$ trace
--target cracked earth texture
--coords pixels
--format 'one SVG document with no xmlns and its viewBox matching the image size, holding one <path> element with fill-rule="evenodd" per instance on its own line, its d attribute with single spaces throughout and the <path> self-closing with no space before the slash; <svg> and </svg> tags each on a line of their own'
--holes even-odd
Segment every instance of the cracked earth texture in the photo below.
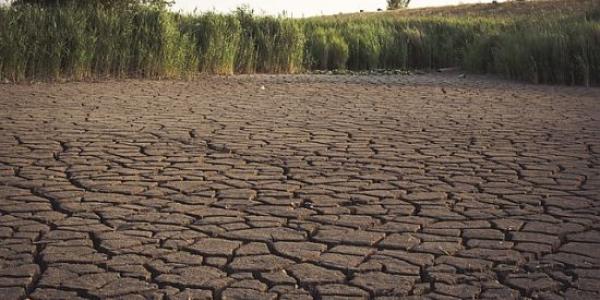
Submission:
<svg viewBox="0 0 600 300">
<path fill-rule="evenodd" d="M 457 79 L 455 75 L 435 75 L 388 77 L 316 76 L 312 75 L 209 77 L 191 82 L 151 81 L 16 85 L 0 85 L 0 299 L 6 299 L 326 299 L 474 298 L 505 299 L 600 299 L 600 89 L 535 86 L 476 77 Z"/>
</svg>

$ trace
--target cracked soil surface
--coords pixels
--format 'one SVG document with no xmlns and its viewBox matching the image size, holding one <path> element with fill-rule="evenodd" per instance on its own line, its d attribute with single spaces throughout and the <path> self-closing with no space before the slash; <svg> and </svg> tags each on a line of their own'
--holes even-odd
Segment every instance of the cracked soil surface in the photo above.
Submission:
<svg viewBox="0 0 600 300">
<path fill-rule="evenodd" d="M 0 85 L 0 299 L 373 299 L 454 299 L 458 298 L 521 299 L 600 299 L 600 89 L 536 86 L 476 77 L 457 79 L 455 75 L 434 74 L 418 76 L 258 76 L 210 77 L 188 82 L 130 80 L 95 83 Z"/>
</svg>

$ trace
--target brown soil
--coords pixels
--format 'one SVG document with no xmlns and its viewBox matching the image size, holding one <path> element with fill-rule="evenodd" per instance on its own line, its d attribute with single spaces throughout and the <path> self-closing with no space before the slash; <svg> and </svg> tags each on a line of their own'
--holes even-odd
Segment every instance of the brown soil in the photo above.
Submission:
<svg viewBox="0 0 600 300">
<path fill-rule="evenodd" d="M 320 76 L 314 75 L 209 77 L 187 82 L 129 80 L 94 83 L 0 85 L 0 299 L 150 298 L 157 299 L 395 299 L 407 295 L 419 299 L 427 295 L 434 299 L 475 298 L 538 298 L 599 299 L 600 293 L 600 89 L 529 85 L 473 76 L 462 79 L 451 73 L 416 76 Z"/>
</svg>

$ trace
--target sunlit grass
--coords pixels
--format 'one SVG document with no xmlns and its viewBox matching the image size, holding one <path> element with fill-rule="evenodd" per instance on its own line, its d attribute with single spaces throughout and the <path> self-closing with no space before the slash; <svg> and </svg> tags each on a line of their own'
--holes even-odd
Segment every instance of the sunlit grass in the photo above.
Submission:
<svg viewBox="0 0 600 300">
<path fill-rule="evenodd" d="M 471 72 L 499 74 L 508 78 L 538 83 L 600 85 L 600 9 L 591 7 L 583 14 L 555 12 L 508 18 L 459 16 L 444 16 L 398 17 L 392 14 L 296 19 L 256 16 L 244 9 L 228 16 L 211 13 L 196 15 L 182 15 L 155 8 L 142 6 L 124 10 L 93 6 L 61 7 L 24 6 L 19 8 L 0 7 L 0 78 L 15 81 L 35 79 L 82 79 L 106 77 L 180 78 L 192 76 L 198 72 L 216 74 L 249 73 L 290 73 L 314 70 L 430 69 L 460 67 Z"/>
</svg>

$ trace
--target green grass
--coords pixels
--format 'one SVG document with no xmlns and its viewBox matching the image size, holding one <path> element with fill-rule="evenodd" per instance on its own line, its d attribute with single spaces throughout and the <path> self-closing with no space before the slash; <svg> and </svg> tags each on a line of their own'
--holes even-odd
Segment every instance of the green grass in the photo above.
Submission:
<svg viewBox="0 0 600 300">
<path fill-rule="evenodd" d="M 246 10 L 241 10 L 229 15 L 214 14 L 182 15 L 151 7 L 141 6 L 128 9 L 114 9 L 96 6 L 60 7 L 23 6 L 18 8 L 0 7 L 0 79 L 13 81 L 66 79 L 73 80 L 109 77 L 186 78 L 198 73 L 222 74 L 243 73 L 293 73 L 311 70 L 434 69 L 448 67 L 460 67 L 473 73 L 495 73 L 507 78 L 537 83 L 580 85 L 600 85 L 600 8 L 591 4 L 585 9 L 558 10 L 505 17 L 474 17 L 468 14 L 456 16 L 430 15 L 410 17 L 390 13 L 298 19 L 256 16 Z M 580 5 L 589 5 L 579 0 Z"/>
<path fill-rule="evenodd" d="M 35 6 L 26 6 L 20 9 L 0 8 L 0 77 L 15 81 L 30 79 L 82 79 L 107 76 L 122 77 L 149 77 L 154 78 L 189 75 L 190 66 L 195 64 L 193 41 L 190 36 L 180 31 L 175 15 L 157 9 L 143 8 L 133 11 L 122 11 L 90 7 L 86 10 L 70 7 L 60 9 Z"/>
</svg>

